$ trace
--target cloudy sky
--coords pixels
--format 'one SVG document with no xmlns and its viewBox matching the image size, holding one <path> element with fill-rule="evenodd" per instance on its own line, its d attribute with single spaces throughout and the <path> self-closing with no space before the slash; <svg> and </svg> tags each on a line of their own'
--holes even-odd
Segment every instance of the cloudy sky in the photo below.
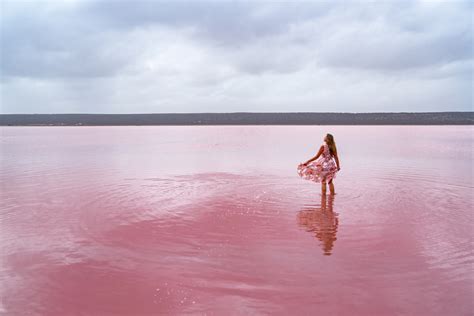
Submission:
<svg viewBox="0 0 474 316">
<path fill-rule="evenodd" d="M 71 0 L 32 1 L 18 0 L 0 0 L 1 63 L 0 70 L 1 113 L 158 113 L 181 112 L 291 112 L 295 111 L 338 112 L 471 111 L 473 104 L 473 5 L 468 1 L 439 1 L 321 2 L 231 1 Z"/>
</svg>

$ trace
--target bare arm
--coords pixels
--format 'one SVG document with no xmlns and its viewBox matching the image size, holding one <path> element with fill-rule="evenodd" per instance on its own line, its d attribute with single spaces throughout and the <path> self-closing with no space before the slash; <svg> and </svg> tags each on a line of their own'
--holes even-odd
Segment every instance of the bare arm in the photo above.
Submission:
<svg viewBox="0 0 474 316">
<path fill-rule="evenodd" d="M 338 171 L 340 169 L 340 165 L 338 156 L 337 151 L 334 157 L 336 162 L 337 167 Z"/>
<path fill-rule="evenodd" d="M 321 146 L 316 156 L 315 156 L 303 164 L 305 164 L 305 165 L 309 163 L 314 160 L 315 160 L 323 153 L 324 149 L 324 148 L 325 147 Z"/>
</svg>

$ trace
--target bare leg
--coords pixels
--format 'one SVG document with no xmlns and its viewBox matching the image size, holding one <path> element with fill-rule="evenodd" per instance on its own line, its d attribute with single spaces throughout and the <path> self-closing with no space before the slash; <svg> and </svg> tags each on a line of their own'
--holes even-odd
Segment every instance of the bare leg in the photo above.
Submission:
<svg viewBox="0 0 474 316">
<path fill-rule="evenodd" d="M 326 195 L 326 182 L 324 178 L 321 182 L 322 186 L 322 194 L 325 195 Z"/>
<path fill-rule="evenodd" d="M 334 195 L 335 194 L 335 190 L 334 185 L 332 181 L 332 179 L 327 183 L 329 183 L 330 193 L 330 194 Z"/>
</svg>

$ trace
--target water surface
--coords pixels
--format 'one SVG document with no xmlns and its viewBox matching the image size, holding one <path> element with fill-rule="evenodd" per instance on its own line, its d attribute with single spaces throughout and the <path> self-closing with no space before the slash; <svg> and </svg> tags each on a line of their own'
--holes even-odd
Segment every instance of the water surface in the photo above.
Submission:
<svg viewBox="0 0 474 316">
<path fill-rule="evenodd" d="M 10 127 L 1 129 L 1 201 L 0 208 L 2 252 L 0 270 L 1 312 L 8 315 L 176 315 L 189 314 L 230 315 L 269 314 L 294 315 L 473 315 L 473 253 L 472 244 L 473 172 L 472 168 L 473 128 L 468 126 L 169 126 L 165 127 Z M 316 153 L 326 132 L 335 135 L 342 167 L 335 180 L 336 196 L 320 196 L 320 186 L 297 177 L 296 166 Z"/>
</svg>

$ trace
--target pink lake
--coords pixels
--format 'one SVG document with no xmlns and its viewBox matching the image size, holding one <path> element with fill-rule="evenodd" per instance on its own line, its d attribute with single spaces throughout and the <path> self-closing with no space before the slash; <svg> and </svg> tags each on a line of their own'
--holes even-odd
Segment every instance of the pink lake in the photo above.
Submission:
<svg viewBox="0 0 474 316">
<path fill-rule="evenodd" d="M 5 127 L 0 129 L 1 169 L 0 216 L 1 222 L 0 313 L 7 315 L 418 315 L 473 315 L 473 275 L 473 126 L 172 126 L 166 127 Z M 297 165 L 315 155 L 327 131 L 335 136 L 342 167 L 335 180 L 336 196 L 320 196 L 320 185 L 300 179 L 296 172 Z"/>
</svg>

